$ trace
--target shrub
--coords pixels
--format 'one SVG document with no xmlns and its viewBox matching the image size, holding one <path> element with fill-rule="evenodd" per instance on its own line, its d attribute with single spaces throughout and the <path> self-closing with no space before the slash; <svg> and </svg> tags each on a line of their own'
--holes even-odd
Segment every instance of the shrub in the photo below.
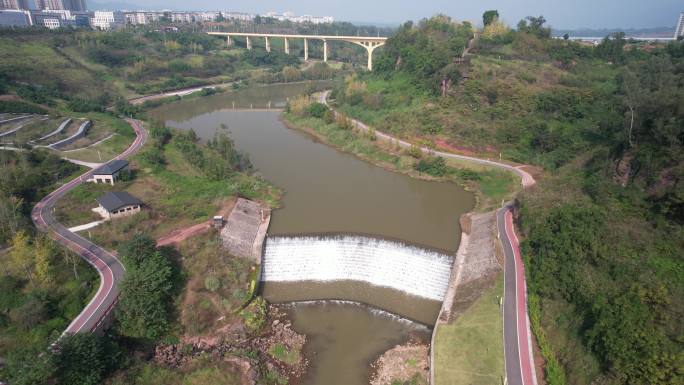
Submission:
<svg viewBox="0 0 684 385">
<path fill-rule="evenodd" d="M 213 292 L 217 291 L 220 287 L 221 283 L 218 277 L 212 275 L 205 278 L 204 284 L 206 289 Z"/>
<path fill-rule="evenodd" d="M 46 114 L 47 112 L 45 109 L 22 101 L 10 100 L 0 100 L 0 112 L 5 113 L 27 113 Z"/>
<path fill-rule="evenodd" d="M 316 102 L 314 102 L 309 106 L 307 111 L 310 116 L 321 119 L 322 118 L 323 118 L 328 111 L 328 107 L 324 104 Z"/>
<path fill-rule="evenodd" d="M 440 157 L 430 157 L 432 158 L 422 159 L 413 167 L 419 172 L 428 174 L 433 176 L 440 177 L 444 176 L 448 173 L 448 169 L 445 162 L 444 158 Z"/>
</svg>

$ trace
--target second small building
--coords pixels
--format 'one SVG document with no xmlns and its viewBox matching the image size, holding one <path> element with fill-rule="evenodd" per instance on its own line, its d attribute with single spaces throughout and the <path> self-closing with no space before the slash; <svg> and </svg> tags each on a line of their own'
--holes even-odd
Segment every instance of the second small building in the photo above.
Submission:
<svg viewBox="0 0 684 385">
<path fill-rule="evenodd" d="M 126 192 L 120 191 L 115 192 L 109 192 L 96 199 L 100 207 L 93 209 L 106 219 L 111 219 L 124 216 L 133 215 L 141 211 L 142 202 L 137 198 Z"/>
</svg>

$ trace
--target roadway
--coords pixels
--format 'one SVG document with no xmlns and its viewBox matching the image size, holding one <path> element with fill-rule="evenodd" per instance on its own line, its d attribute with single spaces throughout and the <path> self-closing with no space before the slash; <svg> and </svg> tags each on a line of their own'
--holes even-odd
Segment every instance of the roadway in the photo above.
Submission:
<svg viewBox="0 0 684 385">
<path fill-rule="evenodd" d="M 527 309 L 527 298 L 524 268 L 520 252 L 518 239 L 515 233 L 512 214 L 513 206 L 511 202 L 497 211 L 497 224 L 499 236 L 504 250 L 504 302 L 503 306 L 504 340 L 504 357 L 507 385 L 537 385 Z M 427 147 L 419 147 L 422 152 L 429 155 L 462 160 L 499 168 L 513 172 L 520 176 L 522 188 L 528 188 L 537 183 L 534 177 L 526 171 L 522 165 L 513 165 L 501 162 L 434 150 Z M 394 143 L 403 148 L 410 148 L 413 144 L 383 132 L 375 130 L 376 137 L 384 141 Z M 353 125 L 363 131 L 368 131 L 370 127 L 355 119 L 350 119 Z M 319 102 L 328 105 L 327 98 L 331 91 L 326 91 L 319 94 Z M 338 114 L 334 109 L 333 113 Z"/>
<path fill-rule="evenodd" d="M 524 267 L 521 257 L 518 239 L 514 229 L 512 212 L 513 206 L 510 203 L 497 211 L 497 224 L 499 236 L 504 252 L 504 289 L 503 308 L 505 365 L 506 371 L 507 383 L 515 385 L 537 385 L 531 341 L 531 335 L 527 310 L 527 297 Z"/>
<path fill-rule="evenodd" d="M 91 332 L 97 329 L 117 302 L 120 289 L 118 285 L 125 272 L 125 268 L 121 262 L 114 254 L 78 235 L 70 231 L 54 218 L 54 206 L 64 195 L 87 180 L 92 175 L 92 169 L 65 184 L 49 194 L 36 204 L 31 213 L 33 222 L 40 231 L 46 232 L 56 241 L 79 255 L 96 269 L 100 277 L 100 285 L 96 293 L 79 315 L 74 318 L 63 334 L 72 334 L 82 332 Z M 126 119 L 136 132 L 136 139 L 125 151 L 111 160 L 126 158 L 138 152 L 146 142 L 147 134 L 139 121 L 131 119 Z"/>
</svg>

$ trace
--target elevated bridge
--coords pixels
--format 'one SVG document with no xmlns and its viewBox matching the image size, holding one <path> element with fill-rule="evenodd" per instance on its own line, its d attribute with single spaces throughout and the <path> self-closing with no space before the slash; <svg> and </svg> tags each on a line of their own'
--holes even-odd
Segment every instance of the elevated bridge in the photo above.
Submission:
<svg viewBox="0 0 684 385">
<path fill-rule="evenodd" d="M 349 42 L 364 47 L 368 55 L 367 69 L 372 71 L 372 54 L 375 49 L 385 44 L 387 39 L 386 37 L 343 36 L 317 35 L 304 35 L 265 33 L 224 32 L 208 32 L 209 35 L 222 36 L 226 37 L 228 45 L 232 45 L 232 38 L 238 37 L 245 38 L 247 49 L 252 50 L 252 40 L 256 38 L 260 39 L 264 39 L 265 47 L 268 52 L 271 52 L 270 39 L 274 38 L 279 39 L 284 39 L 284 52 L 290 54 L 289 41 L 302 39 L 304 43 L 304 60 L 308 60 L 308 40 L 323 40 L 323 60 L 327 63 L 328 51 L 328 41 L 340 41 Z"/>
</svg>

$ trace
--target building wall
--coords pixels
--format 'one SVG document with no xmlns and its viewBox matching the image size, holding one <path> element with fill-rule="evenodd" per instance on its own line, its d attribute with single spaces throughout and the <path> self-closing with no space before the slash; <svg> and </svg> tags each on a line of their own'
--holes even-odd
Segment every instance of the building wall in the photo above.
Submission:
<svg viewBox="0 0 684 385">
<path fill-rule="evenodd" d="M 681 36 L 684 36 L 684 12 L 681 12 L 678 20 L 674 37 L 675 39 Z"/>
<path fill-rule="evenodd" d="M 81 11 L 86 11 L 87 9 L 86 0 L 36 0 L 35 2 L 38 9 L 64 10 Z"/>
<path fill-rule="evenodd" d="M 28 26 L 32 25 L 29 11 L 13 10 L 0 10 L 0 26 L 6 27 L 13 26 Z"/>
<path fill-rule="evenodd" d="M 101 208 L 103 212 L 107 212 L 108 216 L 109 219 L 113 219 L 127 216 L 134 215 L 140 212 L 142 210 L 141 209 L 140 205 L 133 205 L 131 206 L 127 206 L 109 213 L 108 211 L 101 207 Z"/>
<path fill-rule="evenodd" d="M 112 175 L 102 174 L 94 174 L 92 178 L 93 182 L 97 184 L 101 183 L 105 183 L 109 184 L 114 185 L 115 182 L 120 179 L 122 171 L 123 172 L 128 172 L 128 168 L 126 167 L 121 170 L 117 172 Z"/>
</svg>

